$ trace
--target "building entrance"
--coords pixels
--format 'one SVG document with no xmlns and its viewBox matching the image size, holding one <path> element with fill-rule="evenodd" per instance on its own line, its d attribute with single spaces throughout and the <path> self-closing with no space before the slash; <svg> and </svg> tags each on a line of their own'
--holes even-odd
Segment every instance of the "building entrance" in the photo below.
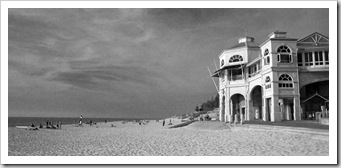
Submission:
<svg viewBox="0 0 341 168">
<path fill-rule="evenodd" d="M 294 107 L 293 98 L 280 98 L 279 100 L 279 104 L 281 115 L 281 120 L 294 120 Z"/>
<path fill-rule="evenodd" d="M 250 99 L 251 97 L 250 103 L 249 101 L 250 115 L 250 119 L 261 119 L 263 118 L 262 111 L 262 87 L 260 86 L 255 86 L 251 92 Z"/>
<path fill-rule="evenodd" d="M 231 99 L 232 107 L 231 105 L 232 112 L 231 116 L 234 122 L 235 118 L 235 114 L 238 114 L 239 117 L 241 113 L 244 112 L 244 117 L 245 115 L 245 99 L 243 95 L 239 94 L 236 94 L 232 96 Z"/>
<path fill-rule="evenodd" d="M 327 105 L 329 101 L 329 81 L 320 81 L 322 82 L 318 82 L 312 83 L 302 87 L 300 90 L 300 98 L 301 102 L 302 114 L 301 118 L 304 119 L 315 119 L 316 117 L 316 112 L 320 112 L 321 110 L 321 106 L 325 106 L 328 109 Z"/>
</svg>

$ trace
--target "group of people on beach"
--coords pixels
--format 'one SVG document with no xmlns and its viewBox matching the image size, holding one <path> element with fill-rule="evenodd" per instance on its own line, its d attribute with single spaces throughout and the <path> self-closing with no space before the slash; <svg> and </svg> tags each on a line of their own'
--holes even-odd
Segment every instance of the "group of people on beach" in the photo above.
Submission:
<svg viewBox="0 0 341 168">
<path fill-rule="evenodd" d="M 53 126 L 53 122 L 51 121 L 47 121 L 46 124 L 46 128 L 51 129 L 61 129 L 62 127 L 62 122 L 61 121 L 57 121 L 55 126 L 54 124 Z M 44 125 L 40 124 L 40 128 L 43 128 L 43 126 Z"/>
<path fill-rule="evenodd" d="M 54 124 L 53 126 L 53 122 L 48 120 L 47 122 L 46 120 L 46 126 L 45 128 L 49 129 L 61 129 L 62 127 L 62 123 L 61 121 L 57 121 L 55 126 Z M 39 128 L 44 128 L 44 126 L 43 125 L 41 122 L 39 125 Z M 32 127 L 36 127 L 37 126 L 33 123 L 32 122 L 30 126 Z"/>
<path fill-rule="evenodd" d="M 137 120 L 133 123 L 139 123 L 139 125 L 145 125 L 149 123 L 149 120 Z"/>
</svg>

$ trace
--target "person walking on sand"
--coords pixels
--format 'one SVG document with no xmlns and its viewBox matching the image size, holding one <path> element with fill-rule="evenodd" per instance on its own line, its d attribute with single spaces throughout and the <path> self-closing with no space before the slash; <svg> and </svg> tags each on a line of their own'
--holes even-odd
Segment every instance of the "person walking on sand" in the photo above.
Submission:
<svg viewBox="0 0 341 168">
<path fill-rule="evenodd" d="M 83 116 L 81 114 L 80 117 L 79 125 L 82 125 L 82 120 Z"/>
<path fill-rule="evenodd" d="M 165 124 L 165 120 L 163 120 L 163 127 Z"/>
</svg>

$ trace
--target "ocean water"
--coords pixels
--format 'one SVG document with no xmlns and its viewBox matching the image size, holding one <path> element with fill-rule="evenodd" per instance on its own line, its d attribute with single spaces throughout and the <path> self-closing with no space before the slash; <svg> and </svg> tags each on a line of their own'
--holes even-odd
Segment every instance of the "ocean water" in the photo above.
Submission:
<svg viewBox="0 0 341 168">
<path fill-rule="evenodd" d="M 39 126 L 40 123 L 44 125 L 45 126 L 47 121 L 52 121 L 53 124 L 56 125 L 56 122 L 61 121 L 63 125 L 64 124 L 78 124 L 79 122 L 79 118 L 65 118 L 47 117 L 8 117 L 8 127 L 23 126 L 30 126 L 32 122 L 34 125 Z M 126 118 L 91 118 L 92 122 L 94 123 L 101 122 L 105 122 L 106 119 L 108 121 L 106 122 L 119 121 L 124 121 L 143 120 L 158 120 L 156 119 L 150 119 Z M 82 121 L 84 123 L 88 122 L 90 118 L 83 118 Z"/>
</svg>

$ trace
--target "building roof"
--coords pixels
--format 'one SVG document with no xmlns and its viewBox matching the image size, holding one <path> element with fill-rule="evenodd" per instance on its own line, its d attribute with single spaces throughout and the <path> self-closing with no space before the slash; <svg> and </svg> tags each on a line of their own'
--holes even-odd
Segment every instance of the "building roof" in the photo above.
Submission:
<svg viewBox="0 0 341 168">
<path fill-rule="evenodd" d="M 329 38 L 317 32 L 315 32 L 308 36 L 299 40 L 298 39 L 297 46 L 305 48 L 306 47 L 310 47 L 308 48 L 314 47 L 312 48 L 321 47 L 328 47 L 329 45 Z"/>
<path fill-rule="evenodd" d="M 235 45 L 229 48 L 224 49 L 227 50 L 228 50 L 244 47 L 251 47 L 252 49 L 252 47 L 255 48 L 255 47 L 258 48 L 259 48 L 259 45 L 253 42 L 252 42 L 246 41 L 248 42 L 242 42 Z"/>
<path fill-rule="evenodd" d="M 237 69 L 241 68 L 246 64 L 239 64 L 235 65 L 225 66 L 213 72 L 212 77 L 219 77 L 219 73 L 223 70 L 228 69 Z"/>
<path fill-rule="evenodd" d="M 246 66 L 248 67 L 248 66 L 252 65 L 258 61 L 259 61 L 263 58 L 261 56 L 257 56 L 259 57 L 252 59 L 254 60 L 249 61 Z"/>
<path fill-rule="evenodd" d="M 317 32 L 315 32 L 311 34 L 306 37 L 303 38 L 299 40 L 298 39 L 298 43 L 303 42 L 311 43 L 324 42 L 329 42 L 329 38 Z"/>
</svg>

